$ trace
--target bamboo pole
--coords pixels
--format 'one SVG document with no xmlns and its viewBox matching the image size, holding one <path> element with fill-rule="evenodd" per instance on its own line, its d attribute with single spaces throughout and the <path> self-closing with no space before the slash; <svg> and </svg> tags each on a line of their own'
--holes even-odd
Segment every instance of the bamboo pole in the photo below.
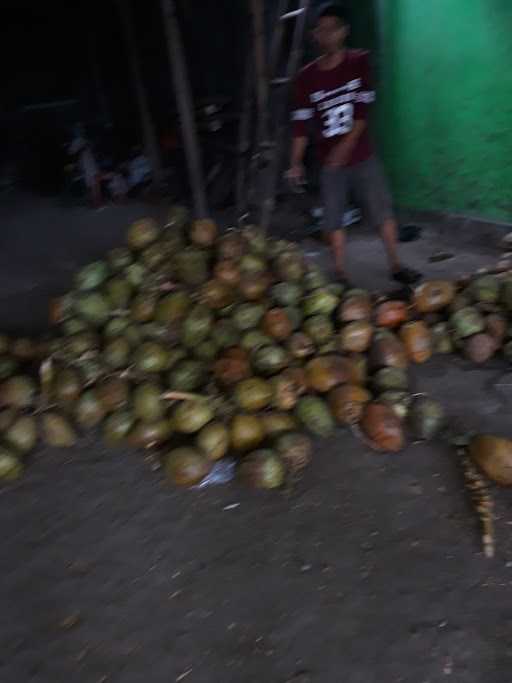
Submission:
<svg viewBox="0 0 512 683">
<path fill-rule="evenodd" d="M 177 20 L 174 0 L 160 0 L 162 10 L 167 41 L 167 47 L 170 66 L 173 76 L 174 86 L 180 118 L 191 187 L 193 196 L 194 212 L 197 218 L 204 218 L 208 216 L 208 211 L 204 180 L 202 161 L 195 124 L 192 100 L 181 38 Z"/>
<path fill-rule="evenodd" d="M 152 167 L 153 183 L 159 187 L 163 185 L 163 174 L 161 158 L 157 137 L 149 106 L 148 96 L 143 80 L 141 65 L 134 32 L 130 0 L 117 0 L 118 7 L 122 22 L 124 35 L 127 47 L 129 59 L 131 66 L 136 98 L 140 117 L 145 152 L 149 159 Z"/>
<path fill-rule="evenodd" d="M 247 57 L 247 61 L 244 78 L 245 78 L 243 92 L 241 114 L 239 128 L 237 173 L 236 182 L 236 202 L 238 218 L 241 218 L 243 214 L 247 211 L 247 169 L 248 153 L 251 147 L 251 117 L 253 101 L 253 75 L 254 71 L 253 66 L 253 50 L 249 49 Z"/>
</svg>

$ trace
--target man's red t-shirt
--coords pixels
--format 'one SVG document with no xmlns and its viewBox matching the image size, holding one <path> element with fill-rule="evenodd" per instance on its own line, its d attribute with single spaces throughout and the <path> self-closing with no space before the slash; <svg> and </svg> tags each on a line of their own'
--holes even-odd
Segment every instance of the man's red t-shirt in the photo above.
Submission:
<svg viewBox="0 0 512 683">
<path fill-rule="evenodd" d="M 308 122 L 313 120 L 320 163 L 324 163 L 330 151 L 353 127 L 354 120 L 367 120 L 369 105 L 375 100 L 375 94 L 370 82 L 370 73 L 368 53 L 362 50 L 346 50 L 343 61 L 335 68 L 328 70 L 321 70 L 317 60 L 303 68 L 299 74 L 296 82 L 295 107 L 292 116 L 294 127 L 293 133 L 294 137 L 308 136 Z M 367 127 L 358 139 L 348 164 L 353 165 L 361 162 L 374 154 Z"/>
</svg>

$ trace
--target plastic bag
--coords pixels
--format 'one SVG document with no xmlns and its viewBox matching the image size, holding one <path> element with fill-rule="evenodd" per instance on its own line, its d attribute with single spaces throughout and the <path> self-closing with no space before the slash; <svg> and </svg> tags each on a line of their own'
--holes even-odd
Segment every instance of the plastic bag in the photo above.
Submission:
<svg viewBox="0 0 512 683">
<path fill-rule="evenodd" d="M 215 463 L 208 475 L 195 487 L 199 489 L 205 488 L 210 486 L 226 484 L 233 480 L 235 476 L 236 460 L 232 458 L 223 458 Z"/>
</svg>

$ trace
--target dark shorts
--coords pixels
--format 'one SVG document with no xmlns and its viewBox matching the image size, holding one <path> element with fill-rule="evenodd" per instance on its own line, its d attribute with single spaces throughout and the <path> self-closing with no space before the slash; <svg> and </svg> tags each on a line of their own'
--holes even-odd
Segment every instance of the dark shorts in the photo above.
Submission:
<svg viewBox="0 0 512 683">
<path fill-rule="evenodd" d="M 343 216 L 348 205 L 348 197 L 350 193 L 358 207 L 363 211 L 363 216 L 370 226 L 380 226 L 384 221 L 394 217 L 392 199 L 384 173 L 380 163 L 377 157 L 373 156 L 359 164 L 335 169 L 324 167 L 321 173 L 321 188 L 324 207 L 324 226 L 327 231 L 337 230 L 343 228 Z"/>
</svg>

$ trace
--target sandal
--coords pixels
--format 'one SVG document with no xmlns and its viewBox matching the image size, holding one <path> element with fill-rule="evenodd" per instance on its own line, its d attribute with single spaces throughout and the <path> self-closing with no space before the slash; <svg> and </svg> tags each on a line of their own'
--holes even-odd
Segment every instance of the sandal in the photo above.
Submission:
<svg viewBox="0 0 512 683">
<path fill-rule="evenodd" d="M 392 272 L 391 276 L 393 280 L 405 285 L 412 285 L 417 283 L 422 277 L 421 273 L 412 269 L 405 267 L 400 267 L 400 268 Z"/>
</svg>

